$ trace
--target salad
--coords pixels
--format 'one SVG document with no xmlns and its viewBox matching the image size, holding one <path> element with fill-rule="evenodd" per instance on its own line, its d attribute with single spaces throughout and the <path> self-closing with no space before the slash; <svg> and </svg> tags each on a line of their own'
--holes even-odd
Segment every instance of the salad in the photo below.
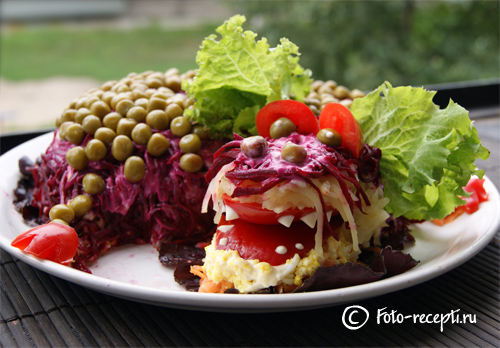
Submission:
<svg viewBox="0 0 500 348">
<path fill-rule="evenodd" d="M 254 33 L 243 29 L 244 16 L 232 16 L 202 43 L 196 58 L 199 68 L 195 72 L 133 73 L 119 81 L 112 81 L 74 101 L 59 118 L 53 143 L 37 163 L 24 163 L 25 183 L 20 185 L 17 204 L 25 218 L 37 223 L 55 222 L 72 226 L 62 229 L 48 223 L 36 233 L 28 231 L 12 244 L 39 256 L 42 247 L 28 246 L 38 232 L 50 233 L 55 256 L 71 240 L 74 259 L 68 263 L 67 255 L 48 258 L 86 271 L 85 262 L 92 261 L 114 246 L 131 243 L 152 243 L 159 251 L 161 263 L 175 267 L 174 277 L 189 290 L 209 292 L 274 293 L 321 290 L 365 283 L 404 272 L 419 262 L 403 252 L 405 244 L 413 241 L 408 228 L 413 223 L 426 220 L 442 221 L 451 214 L 459 214 L 468 196 L 488 199 L 477 184 L 473 195 L 464 189 L 474 175 L 480 178 L 485 174 L 474 165 L 476 159 L 486 159 L 490 153 L 482 146 L 466 110 L 451 101 L 444 110 L 432 103 L 434 92 L 412 87 L 394 87 L 387 81 L 368 95 L 311 79 L 311 71 L 300 66 L 298 47 L 285 38 L 274 48 Z"/>
</svg>

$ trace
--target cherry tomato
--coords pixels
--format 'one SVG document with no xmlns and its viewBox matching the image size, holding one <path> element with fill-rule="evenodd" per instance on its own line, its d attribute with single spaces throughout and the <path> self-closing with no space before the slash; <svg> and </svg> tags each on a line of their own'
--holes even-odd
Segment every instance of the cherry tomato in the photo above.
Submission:
<svg viewBox="0 0 500 348">
<path fill-rule="evenodd" d="M 326 104 L 319 117 L 319 129 L 331 128 L 339 132 L 342 137 L 342 142 L 341 146 L 345 147 L 351 150 L 355 158 L 359 158 L 363 149 L 364 144 L 363 137 L 360 126 L 351 113 L 344 105 L 337 103 Z"/>
<path fill-rule="evenodd" d="M 256 125 L 258 133 L 262 136 L 266 138 L 270 137 L 270 128 L 273 123 L 280 118 L 285 117 L 291 120 L 297 127 L 297 132 L 303 134 L 316 134 L 319 130 L 318 123 L 316 117 L 309 107 L 303 103 L 293 100 L 278 100 L 270 103 L 264 106 L 258 113 L 256 117 Z"/>
<path fill-rule="evenodd" d="M 243 259 L 248 260 L 258 259 L 259 261 L 266 262 L 273 266 L 277 266 L 283 264 L 297 253 L 302 259 L 310 250 L 314 248 L 316 228 L 311 228 L 302 222 L 293 223 L 289 228 L 281 225 L 259 225 L 244 221 L 240 219 L 230 221 L 226 221 L 224 215 L 220 220 L 216 236 L 216 250 L 236 250 Z M 218 229 L 225 225 L 232 225 L 233 227 L 223 233 Z"/>
<path fill-rule="evenodd" d="M 277 220 L 283 216 L 292 215 L 295 217 L 293 222 L 299 221 L 303 217 L 315 211 L 314 208 L 308 208 L 302 209 L 294 208 L 288 209 L 278 214 L 271 210 L 262 208 L 260 204 L 254 203 L 243 203 L 232 200 L 227 194 L 223 196 L 224 203 L 235 211 L 239 215 L 239 219 L 257 224 L 268 225 L 277 225 L 281 223 Z"/>
<path fill-rule="evenodd" d="M 79 244 L 77 232 L 72 227 L 56 223 L 47 223 L 47 224 L 36 227 L 20 234 L 12 241 L 11 245 L 22 250 L 27 253 L 34 255 L 40 258 L 56 262 L 67 266 L 72 260 L 77 250 Z"/>
</svg>

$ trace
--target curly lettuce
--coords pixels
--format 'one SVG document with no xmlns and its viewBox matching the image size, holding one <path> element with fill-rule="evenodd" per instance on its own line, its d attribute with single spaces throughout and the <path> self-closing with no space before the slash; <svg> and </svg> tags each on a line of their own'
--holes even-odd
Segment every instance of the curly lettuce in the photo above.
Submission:
<svg viewBox="0 0 500 348">
<path fill-rule="evenodd" d="M 399 87 L 393 88 L 390 83 L 386 82 L 362 99 L 356 99 L 350 110 L 361 126 L 365 142 L 382 150 L 380 169 L 385 196 L 391 200 L 386 209 L 395 216 L 404 216 L 410 219 L 423 220 L 442 219 L 464 202 L 460 197 L 470 195 L 463 190 L 472 175 L 483 176 L 484 172 L 476 167 L 474 163 L 476 159 L 486 160 L 489 156 L 489 152 L 481 143 L 466 110 L 451 100 L 445 109 L 441 109 L 431 101 L 436 92 L 424 90 L 423 88 Z"/>
<path fill-rule="evenodd" d="M 298 65 L 299 56 L 298 47 L 287 39 L 283 37 L 277 47 L 271 49 L 265 38 L 255 41 L 257 35 L 251 31 L 244 31 L 242 25 L 246 20 L 244 16 L 235 15 L 215 30 L 221 37 L 219 41 L 215 33 L 204 40 L 197 54 L 196 61 L 199 67 L 192 83 L 184 82 L 183 88 L 189 96 L 195 99 L 194 109 L 187 110 L 187 116 L 209 127 L 212 138 L 232 138 L 233 132 L 245 136 L 256 134 L 255 123 L 255 115 L 259 108 L 272 101 L 289 98 L 293 94 L 296 99 L 301 100 L 309 91 L 311 81 L 309 72 Z"/>
</svg>

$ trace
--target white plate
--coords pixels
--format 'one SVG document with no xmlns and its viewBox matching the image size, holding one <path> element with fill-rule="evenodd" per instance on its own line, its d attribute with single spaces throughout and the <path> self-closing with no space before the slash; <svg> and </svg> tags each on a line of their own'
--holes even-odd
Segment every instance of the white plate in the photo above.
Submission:
<svg viewBox="0 0 500 348">
<path fill-rule="evenodd" d="M 413 231 L 417 244 L 405 250 L 420 262 L 416 267 L 403 274 L 373 283 L 339 289 L 307 293 L 272 295 L 206 294 L 188 292 L 174 282 L 172 270 L 160 265 L 156 250 L 147 245 L 138 246 L 134 245 L 117 248 L 102 257 L 90 267 L 94 274 L 89 274 L 48 261 L 37 259 L 9 245 L 16 235 L 28 229 L 12 205 L 13 191 L 19 176 L 17 163 L 20 157 L 27 155 L 34 160 L 48 145 L 54 136 L 50 133 L 23 144 L 0 157 L 0 246 L 15 257 L 45 272 L 91 289 L 111 295 L 144 303 L 177 308 L 212 311 L 254 312 L 286 311 L 316 308 L 356 301 L 389 293 L 421 283 L 440 275 L 467 261 L 487 245 L 496 233 L 500 220 L 500 202 L 499 193 L 490 180 L 486 180 L 485 187 L 489 195 L 489 200 L 481 204 L 480 210 L 471 215 L 464 214 L 452 223 L 442 228 L 426 222 Z"/>
</svg>

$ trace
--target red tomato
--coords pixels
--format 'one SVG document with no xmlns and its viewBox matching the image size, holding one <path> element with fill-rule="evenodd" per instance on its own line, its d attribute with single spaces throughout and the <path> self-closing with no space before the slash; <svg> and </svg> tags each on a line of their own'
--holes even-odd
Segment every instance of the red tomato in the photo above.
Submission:
<svg viewBox="0 0 500 348">
<path fill-rule="evenodd" d="M 464 188 L 465 191 L 471 193 L 469 197 L 463 199 L 467 202 L 463 205 L 459 206 L 450 214 L 444 218 L 440 220 L 431 220 L 436 224 L 441 226 L 451 222 L 464 213 L 472 214 L 478 210 L 480 203 L 488 200 L 488 195 L 484 188 L 484 179 L 472 178 Z"/>
<path fill-rule="evenodd" d="M 268 225 L 276 225 L 280 224 L 277 220 L 283 216 L 292 215 L 295 217 L 294 222 L 299 221 L 304 216 L 315 211 L 314 208 L 307 208 L 303 209 L 293 208 L 278 214 L 271 210 L 262 208 L 260 204 L 254 203 L 243 203 L 232 200 L 229 196 L 224 194 L 223 199 L 225 204 L 234 210 L 239 215 L 239 219 L 257 224 Z"/>
<path fill-rule="evenodd" d="M 342 146 L 351 150 L 355 158 L 359 158 L 363 149 L 364 144 L 363 137 L 360 127 L 350 111 L 344 105 L 337 103 L 326 104 L 319 117 L 319 125 L 320 129 L 331 128 L 339 132 L 342 137 Z"/>
<path fill-rule="evenodd" d="M 71 227 L 62 224 L 54 223 L 47 223 L 47 224 L 36 227 L 18 235 L 12 242 L 11 245 L 22 250 L 27 253 L 34 255 L 40 258 L 56 262 L 67 266 L 72 260 L 77 250 L 79 244 L 77 232 Z"/>
<path fill-rule="evenodd" d="M 226 221 L 223 215 L 218 227 L 226 225 L 233 225 L 233 227 L 225 232 L 217 231 L 216 238 L 216 250 L 236 250 L 243 259 L 248 260 L 258 259 L 260 261 L 267 262 L 274 267 L 283 264 L 297 253 L 302 259 L 310 250 L 314 248 L 316 228 L 311 228 L 302 222 L 298 222 L 293 224 L 288 228 L 281 225 L 259 225 L 244 221 L 240 219 L 230 221 Z M 283 247 L 287 250 L 283 253 L 277 253 L 277 247 Z M 225 239 L 221 245 L 221 239 Z"/>
<path fill-rule="evenodd" d="M 256 125 L 258 133 L 265 138 L 270 137 L 270 128 L 273 123 L 280 118 L 285 117 L 291 120 L 297 127 L 297 132 L 301 134 L 316 134 L 319 130 L 318 123 L 316 117 L 309 107 L 303 103 L 293 100 L 278 100 L 270 103 L 264 106 L 258 113 L 256 117 Z"/>
</svg>

